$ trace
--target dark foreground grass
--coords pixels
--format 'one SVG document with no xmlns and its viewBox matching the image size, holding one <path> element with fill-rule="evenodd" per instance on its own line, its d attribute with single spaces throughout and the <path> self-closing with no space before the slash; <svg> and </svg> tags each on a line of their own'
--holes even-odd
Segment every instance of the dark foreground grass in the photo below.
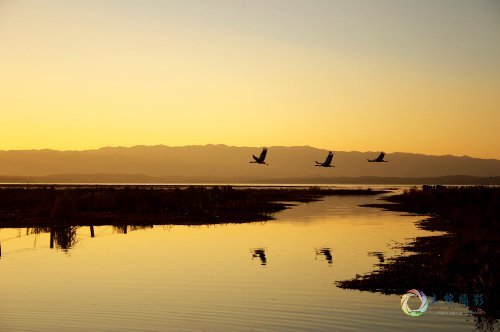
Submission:
<svg viewBox="0 0 500 332">
<path fill-rule="evenodd" d="M 197 186 L 173 187 L 137 186 L 39 186 L 5 186 L 0 189 L 0 227 L 45 227 L 57 224 L 73 226 L 116 225 L 153 225 L 182 224 L 187 225 L 247 222 L 271 220 L 275 213 L 289 207 L 297 202 L 312 202 L 328 195 L 374 195 L 384 192 L 368 189 L 327 189 L 315 187 L 305 188 L 234 188 L 230 186 Z"/>
<path fill-rule="evenodd" d="M 369 206 L 420 214 L 425 214 L 431 216 L 419 222 L 419 227 L 432 231 L 446 231 L 444 235 L 417 238 L 409 244 L 402 247 L 404 251 L 411 252 L 411 255 L 397 257 L 378 264 L 379 269 L 363 276 L 358 276 L 354 279 L 337 282 L 337 286 L 343 288 L 402 295 L 408 290 L 415 288 L 420 289 L 429 296 L 441 301 L 446 300 L 466 304 L 473 314 L 477 327 L 483 329 L 492 329 L 497 327 L 497 320 L 500 316 L 500 291 L 499 287 L 500 243 L 499 227 L 500 223 L 500 188 L 490 187 L 457 187 L 425 186 L 421 189 L 413 188 L 403 194 L 386 198 L 391 204 L 374 204 Z"/>
</svg>

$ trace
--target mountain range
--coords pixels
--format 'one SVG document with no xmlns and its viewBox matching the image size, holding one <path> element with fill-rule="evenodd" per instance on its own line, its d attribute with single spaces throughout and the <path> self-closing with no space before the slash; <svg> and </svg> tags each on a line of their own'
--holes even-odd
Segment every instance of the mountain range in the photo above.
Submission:
<svg viewBox="0 0 500 332">
<path fill-rule="evenodd" d="M 314 167 L 315 161 L 323 162 L 329 150 L 305 146 L 295 146 L 291 147 L 275 146 L 269 147 L 266 161 L 270 165 L 260 165 L 249 163 L 252 159 L 252 154 L 259 156 L 262 147 L 240 147 L 210 144 L 202 146 L 193 146 L 171 147 L 162 145 L 125 147 L 106 147 L 94 150 L 73 151 L 41 150 L 12 150 L 0 151 L 0 182 L 138 182 L 142 183 L 165 182 L 184 182 L 279 183 L 452 183 L 478 183 L 493 184 L 500 183 L 500 159 L 482 159 L 465 156 L 441 156 L 396 152 L 386 154 L 387 163 L 368 163 L 367 159 L 376 157 L 379 152 L 335 151 L 333 162 L 334 168 Z"/>
</svg>

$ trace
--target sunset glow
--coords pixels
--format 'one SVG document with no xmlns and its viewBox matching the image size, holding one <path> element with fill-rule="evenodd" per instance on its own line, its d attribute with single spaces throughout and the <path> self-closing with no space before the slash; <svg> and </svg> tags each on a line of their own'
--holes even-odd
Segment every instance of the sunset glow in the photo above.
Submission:
<svg viewBox="0 0 500 332">
<path fill-rule="evenodd" d="M 494 1 L 348 1 L 215 1 L 197 2 L 175 1 L 27 1 L 0 1 L 0 150 L 19 149 L 92 149 L 104 146 L 222 144 L 242 146 L 285 145 L 308 145 L 326 149 L 423 153 L 465 155 L 484 158 L 500 158 L 500 4 Z"/>
</svg>

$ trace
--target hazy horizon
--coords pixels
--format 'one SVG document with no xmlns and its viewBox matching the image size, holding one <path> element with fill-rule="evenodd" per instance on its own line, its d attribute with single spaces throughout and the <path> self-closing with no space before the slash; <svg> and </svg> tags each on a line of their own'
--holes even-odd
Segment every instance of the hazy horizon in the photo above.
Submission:
<svg viewBox="0 0 500 332">
<path fill-rule="evenodd" d="M 305 146 L 286 147 L 280 146 L 269 147 L 266 159 L 267 166 L 251 164 L 252 155 L 259 155 L 262 147 L 239 147 L 223 145 L 214 145 L 173 147 L 162 145 L 157 146 L 107 147 L 95 150 L 73 151 L 42 150 L 8 151 L 0 151 L 0 176 L 42 176 L 68 174 L 82 174 L 74 179 L 89 177 L 84 174 L 121 174 L 136 175 L 141 174 L 158 178 L 175 180 L 184 179 L 209 179 L 218 178 L 224 181 L 234 181 L 235 177 L 242 181 L 246 179 L 350 177 L 370 176 L 385 177 L 437 177 L 453 175 L 467 175 L 481 177 L 500 176 L 500 160 L 447 155 L 438 156 L 398 152 L 385 154 L 386 163 L 370 163 L 366 161 L 378 156 L 378 151 L 367 152 L 351 151 L 335 151 L 331 168 L 315 167 L 315 162 L 325 160 L 328 150 Z"/>
</svg>

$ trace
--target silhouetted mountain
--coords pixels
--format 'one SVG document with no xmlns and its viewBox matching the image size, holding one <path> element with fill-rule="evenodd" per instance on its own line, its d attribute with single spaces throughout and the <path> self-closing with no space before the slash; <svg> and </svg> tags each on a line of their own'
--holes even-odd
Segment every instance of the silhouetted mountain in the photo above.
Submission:
<svg viewBox="0 0 500 332">
<path fill-rule="evenodd" d="M 382 178 L 393 178 L 380 181 L 384 183 L 405 183 L 400 178 L 425 178 L 462 175 L 470 177 L 450 178 L 443 183 L 462 181 L 469 183 L 476 183 L 471 177 L 493 177 L 500 176 L 500 160 L 471 158 L 466 156 L 434 156 L 398 152 L 386 154 L 387 163 L 368 163 L 366 159 L 376 157 L 379 152 L 335 152 L 333 164 L 335 168 L 314 167 L 314 160 L 322 160 L 329 151 L 306 146 L 290 147 L 270 147 L 266 161 L 270 166 L 251 164 L 252 154 L 259 154 L 262 147 L 237 147 L 222 145 L 171 147 L 160 145 L 157 146 L 107 147 L 95 150 L 74 151 L 28 150 L 0 151 L 0 182 L 40 182 L 226 182 L 264 182 L 331 183 L 333 177 L 340 183 L 350 182 L 359 183 L 355 178 L 364 177 L 365 183 L 376 183 Z M 16 175 L 20 181 L 13 180 Z"/>
</svg>

